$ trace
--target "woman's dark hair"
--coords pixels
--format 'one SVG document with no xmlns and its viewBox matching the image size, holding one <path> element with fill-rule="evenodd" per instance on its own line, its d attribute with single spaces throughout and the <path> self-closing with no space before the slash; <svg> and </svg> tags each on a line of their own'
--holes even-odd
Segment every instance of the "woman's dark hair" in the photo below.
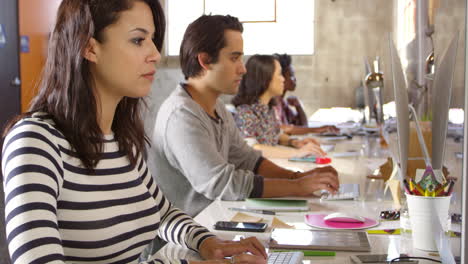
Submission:
<svg viewBox="0 0 468 264">
<path fill-rule="evenodd" d="M 121 12 L 131 9 L 134 2 L 139 1 L 146 3 L 152 11 L 156 31 L 155 33 L 154 42 L 159 51 L 162 48 L 165 30 L 165 19 L 163 10 L 158 0 L 63 0 L 59 6 L 56 23 L 49 41 L 48 54 L 39 86 L 39 93 L 33 100 L 28 112 L 18 116 L 8 124 L 4 132 L 3 138 L 15 123 L 22 118 L 29 116 L 36 112 L 45 112 L 50 114 L 56 125 L 70 143 L 85 167 L 92 170 L 101 158 L 100 154 L 103 150 L 103 134 L 99 126 L 97 118 L 98 109 L 90 71 L 89 63 L 82 55 L 89 41 L 92 37 L 101 42 L 105 42 L 103 30 L 110 25 L 116 23 Z M 121 152 L 127 155 L 132 165 L 135 166 L 138 153 L 143 153 L 145 144 L 148 139 L 144 131 L 143 123 L 140 116 L 141 98 L 132 98 L 124 97 L 117 106 L 112 126 L 113 131 Z"/>
<path fill-rule="evenodd" d="M 198 61 L 197 57 L 199 53 L 204 52 L 208 54 L 210 58 L 209 63 L 215 63 L 218 61 L 219 51 L 226 46 L 226 43 L 224 35 L 226 30 L 231 30 L 243 32 L 243 27 L 237 18 L 229 15 L 202 15 L 188 26 L 185 32 L 180 49 L 180 63 L 185 79 L 199 75 L 202 72 L 202 68 Z"/>
<path fill-rule="evenodd" d="M 286 54 L 281 54 L 275 53 L 274 55 L 278 60 L 282 68 L 282 75 L 285 76 L 286 74 L 290 69 L 291 63 L 292 63 L 292 59 L 290 55 Z"/>
<path fill-rule="evenodd" d="M 267 90 L 272 79 L 275 69 L 275 60 L 277 60 L 274 56 L 268 55 L 259 55 L 257 54 L 250 57 L 246 63 L 246 67 L 247 73 L 243 77 L 240 84 L 238 92 L 232 100 L 232 102 L 236 107 L 243 104 L 248 104 L 248 105 L 256 103 L 261 95 Z"/>
</svg>

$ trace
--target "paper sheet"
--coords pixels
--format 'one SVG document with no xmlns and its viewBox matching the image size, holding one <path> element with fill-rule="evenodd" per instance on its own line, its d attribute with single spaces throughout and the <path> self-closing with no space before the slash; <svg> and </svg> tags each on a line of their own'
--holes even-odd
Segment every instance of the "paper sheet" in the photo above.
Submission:
<svg viewBox="0 0 468 264">
<path fill-rule="evenodd" d="M 274 217 L 272 221 L 271 227 L 274 228 L 285 228 L 294 229 L 294 226 L 292 226 L 282 221 L 276 217 Z"/>
<path fill-rule="evenodd" d="M 401 192 L 400 181 L 398 180 L 388 180 L 387 183 L 390 189 L 392 196 L 394 204 L 394 208 L 398 210 L 401 208 Z"/>
<path fill-rule="evenodd" d="M 232 218 L 231 221 L 238 222 L 260 222 L 264 219 L 263 218 L 255 216 L 252 216 L 241 212 L 237 212 Z"/>
</svg>

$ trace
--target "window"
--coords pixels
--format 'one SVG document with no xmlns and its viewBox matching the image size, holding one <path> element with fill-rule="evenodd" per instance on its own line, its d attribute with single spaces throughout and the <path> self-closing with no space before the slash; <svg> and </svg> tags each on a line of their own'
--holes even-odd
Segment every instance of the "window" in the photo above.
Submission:
<svg viewBox="0 0 468 264">
<path fill-rule="evenodd" d="M 405 69 L 408 65 L 407 49 L 405 47 L 416 38 L 416 0 L 402 0 L 397 3 L 397 40 L 397 49 L 400 53 L 401 59 L 401 63 Z"/>
<path fill-rule="evenodd" d="M 204 0 L 204 14 L 229 14 L 236 17 L 243 22 L 276 22 L 276 0 L 257 0 L 253 1 L 249 0 Z"/>
<path fill-rule="evenodd" d="M 240 0 L 170 0 L 165 2 L 167 3 L 168 24 L 167 53 L 170 56 L 178 56 L 181 42 L 186 28 L 190 23 L 203 14 L 203 12 L 214 14 L 227 14 L 228 9 L 230 14 L 239 18 L 244 24 L 244 51 L 246 55 L 251 55 L 257 53 L 265 54 L 280 53 L 287 53 L 293 55 L 312 55 L 314 51 L 314 0 L 296 0 L 292 1 L 284 0 L 258 0 L 254 1 Z M 236 5 L 234 9 L 233 4 Z"/>
</svg>

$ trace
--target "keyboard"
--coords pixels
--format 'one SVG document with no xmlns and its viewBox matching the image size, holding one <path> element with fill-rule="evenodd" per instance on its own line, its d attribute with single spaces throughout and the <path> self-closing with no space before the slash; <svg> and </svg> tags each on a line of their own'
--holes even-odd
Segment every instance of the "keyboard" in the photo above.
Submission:
<svg viewBox="0 0 468 264">
<path fill-rule="evenodd" d="M 305 255 L 301 252 L 295 251 L 292 251 L 288 252 L 273 252 L 269 253 L 268 262 L 268 264 L 302 264 L 303 256 Z"/>
<path fill-rule="evenodd" d="M 330 201 L 337 200 L 355 200 L 359 198 L 360 194 L 359 188 L 359 184 L 341 184 L 339 190 L 336 194 L 332 194 L 327 191 L 323 191 L 321 194 L 321 200 L 326 200 Z"/>
</svg>

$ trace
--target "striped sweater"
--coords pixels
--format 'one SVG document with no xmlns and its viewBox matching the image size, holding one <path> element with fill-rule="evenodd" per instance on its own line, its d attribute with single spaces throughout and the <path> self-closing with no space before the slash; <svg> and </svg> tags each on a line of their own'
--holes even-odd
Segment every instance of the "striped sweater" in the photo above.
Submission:
<svg viewBox="0 0 468 264">
<path fill-rule="evenodd" d="M 36 113 L 31 117 L 25 118 L 18 122 L 5 138 L 2 154 L 2 170 L 4 177 L 6 234 L 11 259 L 13 263 L 137 263 L 140 252 L 158 235 L 163 239 L 197 251 L 202 241 L 213 235 L 204 228 L 195 223 L 189 216 L 172 206 L 162 193 L 154 181 L 141 155 L 135 168 L 131 166 L 127 157 L 119 151 L 117 142 L 112 135 L 104 136 L 104 150 L 102 157 L 91 176 L 84 168 L 62 133 L 55 128 L 52 120 L 45 115 Z M 146 263 L 184 263 L 187 261 L 164 258 L 159 258 Z"/>
</svg>

